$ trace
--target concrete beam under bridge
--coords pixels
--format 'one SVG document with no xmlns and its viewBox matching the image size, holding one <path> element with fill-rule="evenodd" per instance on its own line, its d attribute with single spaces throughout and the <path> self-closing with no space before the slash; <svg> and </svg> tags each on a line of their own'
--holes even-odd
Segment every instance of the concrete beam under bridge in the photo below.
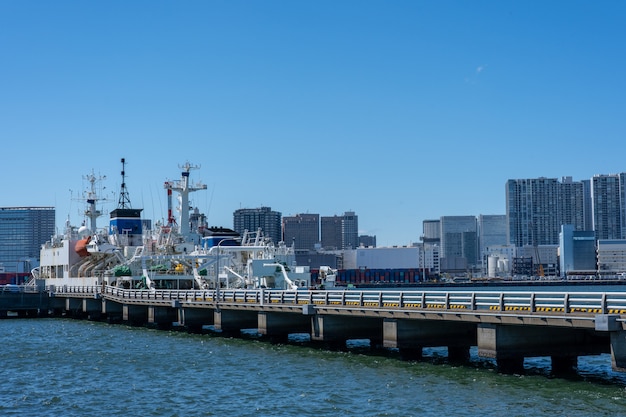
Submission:
<svg viewBox="0 0 626 417">
<path fill-rule="evenodd" d="M 421 358 L 423 348 L 444 346 L 448 347 L 448 359 L 455 361 L 464 361 L 469 360 L 470 347 L 477 345 L 476 324 L 463 322 L 437 322 L 421 320 L 384 319 L 383 324 L 383 346 L 387 348 L 398 348 L 402 354 L 408 358 Z"/>
<path fill-rule="evenodd" d="M 258 329 L 258 315 L 256 311 L 246 310 L 232 310 L 220 309 L 214 311 L 214 330 L 221 331 L 224 333 L 235 333 L 239 332 L 243 329 Z"/>
<path fill-rule="evenodd" d="M 369 339 L 371 346 L 381 345 L 383 341 L 382 319 L 374 318 L 347 316 L 323 315 L 317 314 L 311 317 L 312 323 L 311 341 L 319 341 L 328 342 L 332 344 L 345 344 L 346 340 L 357 339 Z"/>
<path fill-rule="evenodd" d="M 488 324 L 479 324 L 477 334 L 478 356 L 496 359 L 499 370 L 506 372 L 522 372 L 524 357 L 533 357 L 548 356 L 552 358 L 552 367 L 553 373 L 565 372 L 576 366 L 578 356 L 591 355 L 596 355 L 609 352 L 609 336 L 589 329 L 534 326 L 523 326 Z"/>
<path fill-rule="evenodd" d="M 289 334 L 300 333 L 311 334 L 311 317 L 300 313 L 286 313 L 258 312 L 258 333 L 265 336 L 275 339 L 287 340 Z"/>
</svg>

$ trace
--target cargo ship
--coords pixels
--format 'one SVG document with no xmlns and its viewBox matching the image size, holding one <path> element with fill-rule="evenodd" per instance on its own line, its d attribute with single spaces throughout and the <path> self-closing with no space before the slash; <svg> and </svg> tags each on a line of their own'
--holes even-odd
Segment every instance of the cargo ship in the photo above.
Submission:
<svg viewBox="0 0 626 417">
<path fill-rule="evenodd" d="M 206 185 L 190 182 L 190 171 L 199 168 L 188 163 L 183 164 L 180 179 L 164 183 L 168 201 L 167 223 L 151 226 L 141 218 L 142 209 L 132 208 L 125 186 L 124 158 L 122 160 L 122 186 L 118 207 L 111 212 L 108 227 L 97 228 L 97 219 L 103 214 L 100 208 L 99 178 L 92 174 L 87 176 L 89 187 L 86 194 L 85 222 L 79 227 L 74 227 L 66 220 L 64 232 L 41 246 L 39 267 L 33 269 L 29 284 L 48 287 L 54 291 L 58 287 L 76 287 L 113 286 L 154 291 L 160 289 L 254 288 L 258 287 L 288 289 L 308 288 L 311 284 L 309 267 L 296 267 L 293 247 L 287 247 L 282 241 L 276 244 L 263 237 L 262 231 L 244 232 L 243 236 L 230 229 L 206 226 L 198 212 L 190 213 L 189 193 L 206 189 Z M 172 192 L 178 192 L 179 218 L 173 217 Z"/>
</svg>

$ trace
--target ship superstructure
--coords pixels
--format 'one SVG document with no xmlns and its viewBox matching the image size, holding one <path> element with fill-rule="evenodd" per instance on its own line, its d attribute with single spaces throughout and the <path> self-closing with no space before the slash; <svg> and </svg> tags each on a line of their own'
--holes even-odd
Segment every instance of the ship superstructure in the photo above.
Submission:
<svg viewBox="0 0 626 417">
<path fill-rule="evenodd" d="M 79 228 L 73 228 L 67 220 L 64 234 L 54 237 L 42 246 L 40 266 L 33 270 L 33 282 L 48 286 L 89 286 L 112 285 L 128 288 L 152 290 L 163 289 L 226 288 L 258 287 L 295 289 L 310 286 L 310 274 L 307 267 L 296 267 L 293 247 L 287 247 L 281 242 L 276 245 L 264 237 L 260 230 L 253 233 L 246 232 L 242 236 L 230 229 L 206 227 L 201 214 L 189 205 L 189 193 L 207 189 L 205 184 L 190 182 L 190 171 L 199 168 L 189 163 L 183 164 L 180 180 L 166 180 L 164 187 L 167 192 L 168 204 L 167 224 L 156 224 L 154 228 L 145 229 L 141 215 L 142 209 L 132 208 L 125 181 L 125 160 L 122 159 L 122 186 L 117 209 L 111 210 L 108 228 L 97 229 L 96 221 L 103 213 L 98 207 L 100 199 L 96 184 L 98 178 L 93 175 L 89 176 L 91 186 L 87 193 L 85 215 L 89 220 L 89 228 L 84 224 Z M 173 217 L 171 200 L 174 190 L 178 195 L 178 221 Z"/>
</svg>

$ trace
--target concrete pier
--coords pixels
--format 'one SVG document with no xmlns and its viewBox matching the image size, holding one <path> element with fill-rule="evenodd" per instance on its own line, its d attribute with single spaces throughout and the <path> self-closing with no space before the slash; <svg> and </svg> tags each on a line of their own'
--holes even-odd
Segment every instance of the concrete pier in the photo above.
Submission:
<svg viewBox="0 0 626 417">
<path fill-rule="evenodd" d="M 468 361 L 470 347 L 477 346 L 479 356 L 493 358 L 501 372 L 523 372 L 525 357 L 551 357 L 553 374 L 569 373 L 576 368 L 579 356 L 611 353 L 611 363 L 614 369 L 626 372 L 626 300 L 621 293 L 538 293 L 503 292 L 496 296 L 487 292 L 399 291 L 395 290 L 367 291 L 316 290 L 304 291 L 258 290 L 220 290 L 222 298 L 209 290 L 203 292 L 122 290 L 113 286 L 91 291 L 84 288 L 64 289 L 65 293 L 30 293 L 31 289 L 0 294 L 0 317 L 13 316 L 26 317 L 35 312 L 53 310 L 57 313 L 85 317 L 124 321 L 133 324 L 169 327 L 176 323 L 194 331 L 212 325 L 214 330 L 235 336 L 243 329 L 252 329 L 273 340 L 286 341 L 290 334 L 309 333 L 311 341 L 343 349 L 349 339 L 367 339 L 374 348 L 398 349 L 403 358 L 420 358 L 424 347 L 447 347 L 449 361 Z"/>
</svg>

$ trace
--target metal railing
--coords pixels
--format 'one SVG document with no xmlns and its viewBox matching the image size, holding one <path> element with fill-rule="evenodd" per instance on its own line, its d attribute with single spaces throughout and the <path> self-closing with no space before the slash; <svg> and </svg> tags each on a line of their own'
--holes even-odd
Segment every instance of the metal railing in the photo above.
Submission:
<svg viewBox="0 0 626 417">
<path fill-rule="evenodd" d="M 78 296 L 82 294 L 101 294 L 119 299 L 138 300 L 177 300 L 185 302 L 272 305 L 298 305 L 311 304 L 328 307 L 345 308 L 422 310 L 496 311 L 513 314 L 517 312 L 597 313 L 609 314 L 626 314 L 626 292 L 520 292 L 464 291 L 362 290 L 304 290 L 292 291 L 261 289 L 180 290 L 142 290 L 124 289 L 108 286 L 98 287 L 65 287 L 54 290 L 57 295 Z"/>
</svg>

